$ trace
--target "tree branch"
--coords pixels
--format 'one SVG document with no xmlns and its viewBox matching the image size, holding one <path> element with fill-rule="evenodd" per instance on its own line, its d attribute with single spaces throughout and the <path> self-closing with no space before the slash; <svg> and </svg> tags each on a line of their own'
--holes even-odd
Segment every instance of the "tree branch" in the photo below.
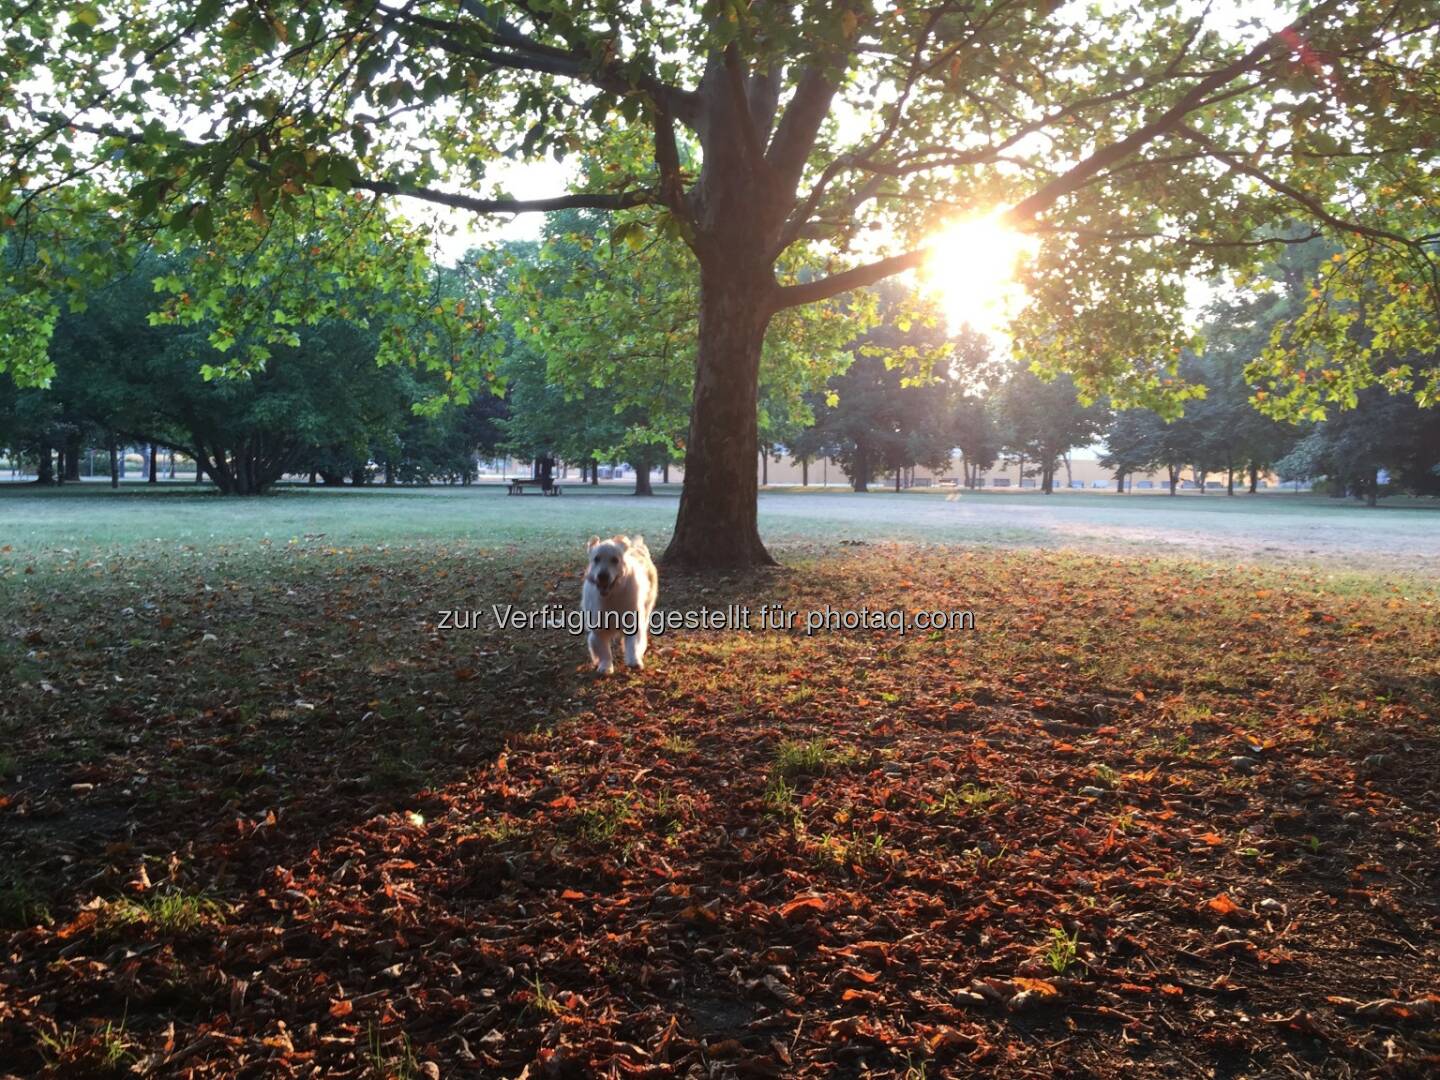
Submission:
<svg viewBox="0 0 1440 1080">
<path fill-rule="evenodd" d="M 653 205 L 656 201 L 655 192 L 639 191 L 616 193 L 578 193 L 548 198 L 532 199 L 499 198 L 484 199 L 427 188 L 406 186 L 387 181 L 362 179 L 354 183 L 353 187 L 382 195 L 402 195 L 441 205 L 483 213 L 510 213 L 547 212 L 570 209 L 620 210 L 642 205 Z"/>
<path fill-rule="evenodd" d="M 450 35 L 463 35 L 475 27 L 419 15 L 398 8 L 378 6 L 377 10 L 389 24 L 401 22 L 433 32 L 426 40 L 437 48 L 502 68 L 551 74 L 584 82 L 606 91 L 623 95 L 638 90 L 689 126 L 693 126 L 697 105 L 695 93 L 664 83 L 649 72 L 635 76 L 626 72 L 612 58 L 596 63 L 585 51 L 561 49 L 535 41 L 504 20 L 489 14 L 484 6 L 472 0 L 462 0 L 460 9 L 472 16 L 492 41 L 509 51 L 459 44 Z"/>
<path fill-rule="evenodd" d="M 1293 34 L 1341 6 L 1342 0 L 1325 0 L 1279 32 L 1269 35 L 1238 59 L 1203 78 L 1154 120 L 1144 124 L 1126 137 L 1099 150 L 1012 207 L 1007 216 L 1013 223 L 1027 222 L 1065 196 L 1078 190 L 1098 174 L 1158 137 L 1176 130 L 1187 116 L 1205 104 L 1207 96 L 1256 66 L 1285 39 L 1282 35 Z"/>
<path fill-rule="evenodd" d="M 828 113 L 836 88 L 818 67 L 808 67 L 801 75 L 796 89 L 778 124 L 766 158 L 776 171 L 786 193 L 795 189 L 823 122 Z"/>
<path fill-rule="evenodd" d="M 750 169 L 757 170 L 765 163 L 763 149 L 759 141 L 755 123 L 750 107 L 738 46 L 732 41 L 724 50 L 723 60 L 732 109 L 736 112 L 743 152 Z"/>
<path fill-rule="evenodd" d="M 774 310 L 780 310 L 830 298 L 839 294 L 868 286 L 909 269 L 919 266 L 927 253 L 925 249 L 917 249 L 815 280 L 781 288 L 775 291 Z"/>
<path fill-rule="evenodd" d="M 480 213 L 508 213 L 545 212 L 574 209 L 620 210 L 643 205 L 655 205 L 658 200 L 657 193 L 646 189 L 614 193 L 574 193 L 561 196 L 535 199 L 498 198 L 486 199 L 420 186 L 404 185 L 389 181 L 363 178 L 352 183 L 352 188 L 388 196 L 405 196 L 432 203 Z M 112 126 L 71 123 L 76 129 L 100 136 L 118 138 L 134 144 L 143 142 L 144 136 L 136 132 L 126 132 Z M 268 163 L 248 157 L 244 164 L 258 172 L 269 171 Z M 204 149 L 204 144 L 185 139 L 181 145 L 194 150 Z"/>
<path fill-rule="evenodd" d="M 1342 218 L 1330 212 L 1314 197 L 1286 182 L 1273 177 L 1263 170 L 1238 157 L 1223 150 L 1207 137 L 1185 124 L 1179 124 L 1175 129 L 1178 134 L 1233 170 L 1257 180 L 1267 187 L 1299 204 L 1312 216 L 1338 230 L 1380 240 L 1385 240 L 1417 248 L 1422 242 L 1407 236 Z"/>
</svg>

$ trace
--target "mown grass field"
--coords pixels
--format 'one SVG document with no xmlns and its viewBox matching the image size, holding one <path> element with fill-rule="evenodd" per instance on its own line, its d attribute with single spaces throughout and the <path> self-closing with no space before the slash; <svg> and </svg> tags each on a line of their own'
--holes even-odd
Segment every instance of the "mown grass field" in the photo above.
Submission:
<svg viewBox="0 0 1440 1080">
<path fill-rule="evenodd" d="M 751 579 L 662 576 L 662 606 L 971 610 L 976 628 L 942 633 L 675 632 L 656 641 L 647 671 L 596 682 L 579 641 L 556 631 L 502 632 L 486 617 L 490 604 L 574 603 L 583 536 L 625 530 L 663 541 L 675 504 L 609 495 L 516 500 L 494 493 L 289 493 L 243 503 L 185 493 L 0 493 L 0 1070 L 23 1075 L 314 1076 L 918 1076 L 1432 1075 L 1440 1065 L 1440 599 L 1425 557 L 1394 560 L 1424 509 L 1372 514 L 1373 559 L 1339 549 L 1224 557 L 1234 539 L 1352 508 L 1259 501 L 1214 552 L 1121 538 L 1068 541 L 1052 506 L 997 502 L 997 523 L 1044 512 L 1032 525 L 986 523 L 981 501 L 946 519 L 944 496 L 765 496 L 761 522 L 786 567 Z M 441 611 L 480 609 L 478 629 L 440 630 Z M 1205 532 L 1193 517 L 1153 529 Z"/>
</svg>

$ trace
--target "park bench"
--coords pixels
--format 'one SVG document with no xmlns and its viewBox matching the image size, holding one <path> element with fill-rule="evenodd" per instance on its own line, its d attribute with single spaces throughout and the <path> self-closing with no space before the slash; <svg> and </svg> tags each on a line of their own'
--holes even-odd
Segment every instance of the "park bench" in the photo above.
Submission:
<svg viewBox="0 0 1440 1080">
<path fill-rule="evenodd" d="M 508 486 L 507 495 L 523 495 L 525 487 L 538 487 L 543 495 L 550 496 L 557 496 L 562 493 L 560 486 L 550 479 L 542 477 L 530 477 L 528 478 L 508 478 L 504 481 Z"/>
</svg>

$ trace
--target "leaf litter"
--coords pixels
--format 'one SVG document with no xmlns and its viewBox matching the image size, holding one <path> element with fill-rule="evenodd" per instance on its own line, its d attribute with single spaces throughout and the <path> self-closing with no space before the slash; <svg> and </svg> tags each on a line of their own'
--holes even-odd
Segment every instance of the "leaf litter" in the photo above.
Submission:
<svg viewBox="0 0 1440 1080">
<path fill-rule="evenodd" d="M 0 1061 L 18 1075 L 291 1076 L 584 1076 L 1133 1075 L 1433 1075 L 1440 1066 L 1440 862 L 1437 858 L 1440 650 L 1435 597 L 1394 587 L 1340 593 L 1315 573 L 1153 560 L 868 543 L 864 548 L 789 552 L 794 569 L 746 582 L 665 576 L 665 606 L 970 608 L 978 628 L 947 634 L 674 633 L 657 640 L 648 671 L 599 683 L 584 673 L 582 645 L 562 633 L 439 632 L 437 611 L 464 601 L 572 602 L 573 567 L 541 557 L 440 546 L 232 552 L 178 580 L 141 556 L 33 575 L 8 594 L 4 631 L 12 682 L 0 702 L 7 747 L 0 776 Z"/>
</svg>

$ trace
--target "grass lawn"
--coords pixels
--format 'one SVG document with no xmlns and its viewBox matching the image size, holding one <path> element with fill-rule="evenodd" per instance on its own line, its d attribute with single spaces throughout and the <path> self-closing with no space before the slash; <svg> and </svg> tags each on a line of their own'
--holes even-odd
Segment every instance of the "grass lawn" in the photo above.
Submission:
<svg viewBox="0 0 1440 1080">
<path fill-rule="evenodd" d="M 181 491 L 0 493 L 0 1075 L 309 1076 L 598 1076 L 1433 1075 L 1440 1066 L 1440 599 L 1433 574 L 1435 511 L 1331 506 L 1326 500 L 998 496 L 766 494 L 761 525 L 787 566 L 745 581 L 662 574 L 663 608 L 970 610 L 974 629 L 678 632 L 657 639 L 646 672 L 598 682 L 583 669 L 584 645 L 560 631 L 500 631 L 488 606 L 575 603 L 583 536 L 625 529 L 664 544 L 675 503 L 606 493 L 514 500 L 493 491 L 304 492 L 239 502 Z M 480 610 L 475 629 L 442 629 L 449 609 Z"/>
</svg>

